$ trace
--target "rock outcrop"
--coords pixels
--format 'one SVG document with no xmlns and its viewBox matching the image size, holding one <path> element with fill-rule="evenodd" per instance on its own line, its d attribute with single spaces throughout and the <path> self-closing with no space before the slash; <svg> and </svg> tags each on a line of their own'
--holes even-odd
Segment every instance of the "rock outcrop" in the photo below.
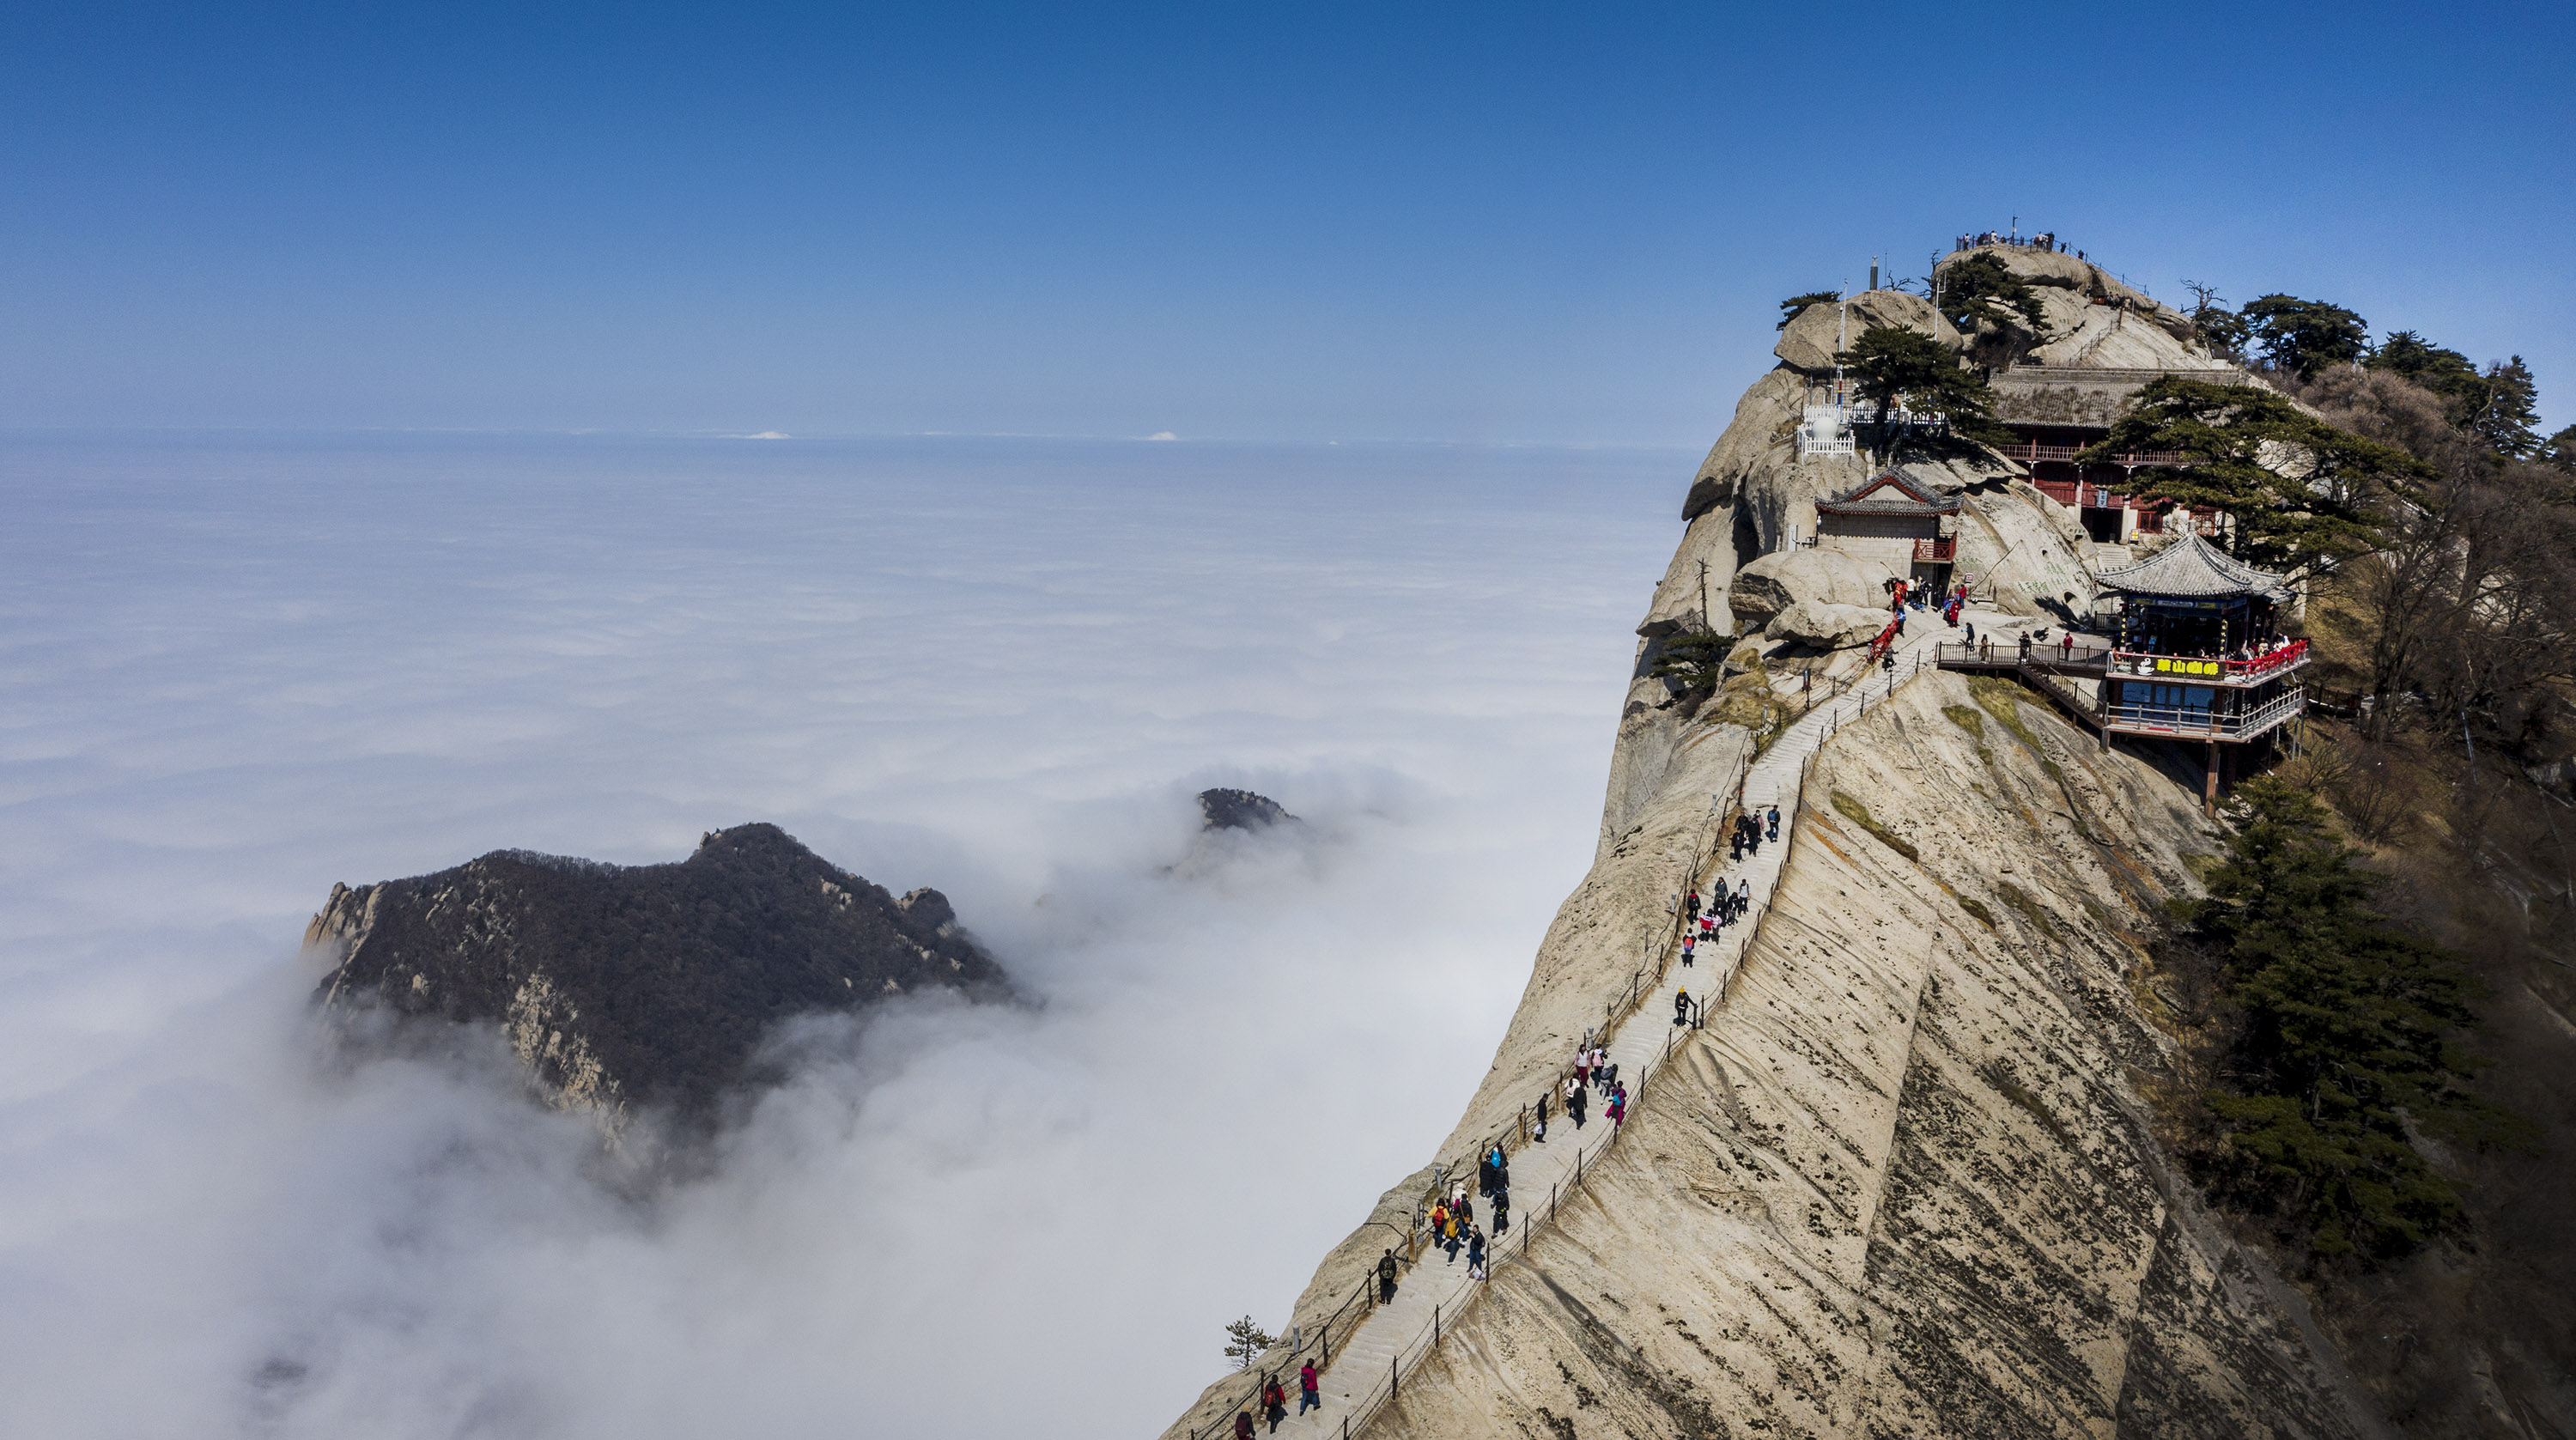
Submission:
<svg viewBox="0 0 2576 1440">
<path fill-rule="evenodd" d="M 1883 631 L 1889 621 L 1889 611 L 1864 606 L 1798 601 L 1774 616 L 1764 630 L 1766 638 L 1825 649 L 1838 649 L 1867 644 Z"/>
<path fill-rule="evenodd" d="M 1776 617 L 1798 604 L 1874 608 L 1883 612 L 1888 603 L 1891 569 L 1843 552 L 1812 548 L 1799 548 L 1763 555 L 1739 571 L 1726 591 L 1731 611 L 1748 631 L 1768 626 Z"/>
<path fill-rule="evenodd" d="M 1224 788 L 1213 788 L 1200 792 L 1197 798 L 1203 817 L 1202 830 L 1228 829 L 1257 832 L 1277 824 L 1297 822 L 1298 818 L 1269 798 L 1247 790 Z"/>
<path fill-rule="evenodd" d="M 754 824 L 708 834 L 691 857 L 672 864 L 632 867 L 503 850 L 436 874 L 334 890 L 304 941 L 332 964 L 314 997 L 327 1010 L 376 1005 L 410 1021 L 497 1024 L 552 1104 L 597 1108 L 614 1122 L 634 1106 L 664 1107 L 691 1121 L 708 1120 L 727 1093 L 764 1080 L 754 1055 L 771 1024 L 799 1013 L 855 1010 L 897 994 L 938 988 L 988 996 L 1004 991 L 1003 971 L 961 928 L 947 899 L 927 888 L 899 897 L 823 860 L 774 825 Z"/>
</svg>

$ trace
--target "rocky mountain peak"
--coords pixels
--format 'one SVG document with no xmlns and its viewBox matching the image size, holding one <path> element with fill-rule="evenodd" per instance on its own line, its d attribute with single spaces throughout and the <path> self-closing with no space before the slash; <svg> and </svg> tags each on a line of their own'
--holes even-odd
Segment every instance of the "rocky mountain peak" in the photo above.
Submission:
<svg viewBox="0 0 2576 1440">
<path fill-rule="evenodd" d="M 753 1057 L 772 1024 L 800 1013 L 852 1011 L 927 987 L 993 997 L 1007 988 L 1002 970 L 959 926 L 951 903 L 935 889 L 916 889 L 902 898 L 823 859 L 778 827 L 763 822 L 708 833 L 685 861 L 636 867 L 504 849 L 434 874 L 355 887 L 336 885 L 305 940 L 334 960 L 315 997 L 326 1010 L 375 1004 L 413 1021 L 498 1024 L 549 1100 L 619 1113 L 631 1106 L 660 1106 L 693 1120 L 710 1117 L 725 1093 L 769 1081 Z"/>
<path fill-rule="evenodd" d="M 1297 822 L 1298 818 L 1269 798 L 1247 790 L 1211 787 L 1197 796 L 1203 815 L 1203 830 L 1229 829 L 1255 831 L 1285 822 Z"/>
</svg>

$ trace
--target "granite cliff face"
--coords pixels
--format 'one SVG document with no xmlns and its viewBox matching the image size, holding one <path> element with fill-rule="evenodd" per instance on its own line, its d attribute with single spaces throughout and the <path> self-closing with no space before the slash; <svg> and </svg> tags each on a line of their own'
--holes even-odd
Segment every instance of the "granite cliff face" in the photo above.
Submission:
<svg viewBox="0 0 2576 1440">
<path fill-rule="evenodd" d="M 436 874 L 357 887 L 336 886 L 304 942 L 332 963 L 314 998 L 327 1011 L 374 1004 L 408 1019 L 498 1024 L 544 1095 L 558 1105 L 596 1107 L 614 1122 L 634 1106 L 665 1107 L 687 1120 L 707 1120 L 727 1092 L 764 1080 L 753 1055 L 771 1024 L 802 1012 L 855 1010 L 893 995 L 933 987 L 991 996 L 1006 986 L 1001 970 L 960 927 L 946 898 L 928 888 L 900 897 L 826 862 L 774 825 L 754 824 L 708 834 L 691 857 L 672 864 L 630 867 L 504 850 Z"/>
<path fill-rule="evenodd" d="M 2012 683 L 1929 673 L 1827 744 L 1807 785 L 1789 861 L 1753 946 L 1719 1006 L 1655 1079 L 1583 1194 L 1497 1273 L 1369 1430 L 1405 1436 L 2300 1437 L 2382 1433 L 2295 1293 L 2209 1216 L 2160 1148 L 2147 1106 L 2173 1054 L 2146 939 L 2218 840 L 2197 812 L 2197 773 L 2169 773 L 2156 750 L 2104 749 Z M 1436 1167 L 1458 1174 L 1540 1089 L 1671 925 L 1665 908 L 1711 839 L 1712 798 L 1732 795 L 1757 743 L 1718 706 L 1685 706 L 1649 667 L 1672 636 L 1829 610 L 1879 582 L 1789 540 L 1813 532 L 1815 500 L 1868 478 L 1860 458 L 1797 455 L 1793 435 L 1820 365 L 1830 365 L 1829 307 L 1812 307 L 1782 335 L 1778 367 L 1751 386 L 1688 492 L 1682 541 L 1649 606 L 1612 756 L 1596 861 L 1551 925 L 1491 1070 L 1430 1166 L 1391 1185 L 1365 1222 L 1324 1258 L 1288 1321 L 1309 1335 L 1357 1285 Z M 1961 567 L 1994 578 L 1997 602 L 2026 616 L 2090 607 L 2081 529 L 2006 458 L 1908 466 L 1915 482 L 1961 499 Z M 2006 265 L 2042 291 L 2057 364 L 2212 366 L 2181 318 L 2071 259 L 2003 252 Z M 1877 291 L 1851 299 L 1854 323 L 1908 324 L 1956 348 L 2027 357 L 2035 336 L 1957 335 L 1917 297 Z M 1809 652 L 1820 685 L 1852 673 L 1854 651 Z M 1221 1385 L 1168 1433 L 1184 1435 L 1218 1417 Z"/>
<path fill-rule="evenodd" d="M 1581 1197 L 1461 1316 L 1371 1433 L 1408 1436 L 2342 1437 L 2377 1433 L 2295 1293 L 2213 1221 L 2160 1150 L 2141 1096 L 2167 1072 L 2146 938 L 2161 899 L 2193 888 L 2188 858 L 2215 847 L 2176 776 L 2094 741 L 2009 685 L 1928 674 L 1824 751 L 1772 912 L 1718 1012 L 1653 1083 Z M 1554 1039 L 1515 1024 L 1499 1068 L 1518 1070 L 1518 1048 Z"/>
</svg>

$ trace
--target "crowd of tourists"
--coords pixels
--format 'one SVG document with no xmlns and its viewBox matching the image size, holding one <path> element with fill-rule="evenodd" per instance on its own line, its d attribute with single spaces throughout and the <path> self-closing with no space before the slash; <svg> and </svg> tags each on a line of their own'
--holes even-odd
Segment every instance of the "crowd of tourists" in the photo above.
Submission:
<svg viewBox="0 0 2576 1440">
<path fill-rule="evenodd" d="M 1511 1225 L 1510 1167 L 1507 1150 L 1497 1142 L 1478 1158 L 1472 1194 L 1465 1178 L 1454 1180 L 1434 1197 L 1427 1216 L 1431 1247 L 1444 1253 L 1444 1267 L 1456 1265 L 1463 1255 L 1471 1282 L 1488 1279 L 1490 1251 Z M 1527 1138 L 1543 1145 L 1559 1106 L 1579 1132 L 1588 1122 L 1597 1097 L 1601 1114 L 1616 1128 L 1624 1125 L 1630 1094 L 1600 1035 L 1588 1035 L 1577 1047 L 1562 1082 L 1541 1093 Z M 1697 946 L 1714 942 L 1721 930 L 1744 919 L 1752 905 L 1750 881 L 1740 877 L 1730 890 L 1722 873 L 1705 899 L 1695 883 L 1683 898 L 1681 964 L 1692 967 Z M 1728 864 L 1737 866 L 1755 857 L 1764 843 L 1778 843 L 1783 818 L 1777 804 L 1737 814 L 1728 834 Z M 1255 1397 L 1260 1413 L 1272 1432 L 1288 1417 L 1286 1387 L 1276 1371 L 1265 1375 Z M 1388 1246 L 1373 1269 L 1378 1300 L 1383 1305 L 1394 1300 L 1406 1260 Z M 1321 1408 L 1319 1369 L 1311 1358 L 1298 1367 L 1298 1415 Z M 1257 1430 L 1253 1410 L 1244 1408 L 1232 1419 L 1235 1440 L 1252 1440 Z M 1674 1025 L 1688 1025 L 1694 1003 L 1685 984 L 1676 988 Z M 1479 1220 L 1480 1200 L 1491 1221 L 1493 1240 Z"/>
<path fill-rule="evenodd" d="M 2052 232 L 2042 232 L 2025 239 L 2017 235 L 1990 231 L 1959 235 L 1954 249 L 1962 251 L 1980 247 L 2001 246 L 2034 249 L 2056 253 L 2066 253 L 2069 247 Z M 2085 251 L 2077 250 L 2073 254 L 2080 260 L 2086 259 Z"/>
</svg>

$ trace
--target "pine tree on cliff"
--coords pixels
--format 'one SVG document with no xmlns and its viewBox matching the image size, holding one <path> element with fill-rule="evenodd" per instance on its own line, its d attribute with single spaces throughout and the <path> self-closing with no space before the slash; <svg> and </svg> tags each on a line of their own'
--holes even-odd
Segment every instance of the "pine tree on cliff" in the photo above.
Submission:
<svg viewBox="0 0 2576 1440">
<path fill-rule="evenodd" d="M 2383 533 L 2372 512 L 2388 495 L 2408 492 L 2435 472 L 2398 448 L 2358 437 L 2314 418 L 2278 392 L 2260 385 L 2226 385 L 2166 375 L 2142 387 L 2131 410 L 2113 425 L 2105 439 L 2077 456 L 2078 463 L 2110 462 L 2123 453 L 2177 452 L 2180 461 L 2136 470 L 2137 494 L 2227 513 L 2234 521 L 2233 551 L 2240 560 L 2296 576 L 2336 560 L 2377 547 Z"/>
<path fill-rule="evenodd" d="M 1900 401 L 1914 414 L 1940 417 L 1952 435 L 1989 444 L 2007 443 L 2015 437 L 1992 417 L 1993 391 L 1979 376 L 1963 368 L 1949 347 L 1915 330 L 1880 325 L 1864 332 L 1852 348 L 1835 358 L 1855 375 L 1859 395 L 1876 406 L 1876 423 L 1884 430 L 1892 407 Z"/>
<path fill-rule="evenodd" d="M 1775 328 L 1783 331 L 1806 309 L 1816 304 L 1837 302 L 1841 297 L 1838 291 L 1825 291 L 1807 292 L 1791 297 L 1780 302 L 1781 317 Z"/>
<path fill-rule="evenodd" d="M 2008 324 L 2017 319 L 2044 343 L 2051 334 L 2040 299 L 2035 290 L 2008 269 L 1995 255 L 1982 253 L 1940 269 L 1938 276 L 1938 309 L 1961 332 L 1972 332 L 1982 319 Z"/>
<path fill-rule="evenodd" d="M 2276 293 L 2248 302 L 2239 313 L 2252 339 L 2259 343 L 2268 362 L 2305 380 L 2331 364 L 2358 362 L 2369 350 L 2366 324 L 2357 313 L 2340 306 Z"/>
<path fill-rule="evenodd" d="M 2260 776 L 2236 791 L 2239 827 L 2204 899 L 2183 908 L 2192 930 L 2221 957 L 2223 997 L 2233 1015 L 2219 1080 L 2200 1097 L 2215 1120 L 2221 1143 L 2198 1159 L 2205 1178 L 2224 1201 L 2286 1220 L 2319 1255 L 2402 1253 L 2460 1225 L 2457 1187 L 2428 1165 L 2409 1135 L 2414 1125 L 2478 1143 L 2520 1143 L 2522 1123 L 2467 1090 L 2474 1066 L 2458 1042 L 2473 1023 L 2472 984 L 2455 956 L 2394 929 L 2369 903 L 2377 879 L 2353 865 L 2356 854 L 2328 831 L 2325 812 L 2306 791 Z"/>
</svg>

